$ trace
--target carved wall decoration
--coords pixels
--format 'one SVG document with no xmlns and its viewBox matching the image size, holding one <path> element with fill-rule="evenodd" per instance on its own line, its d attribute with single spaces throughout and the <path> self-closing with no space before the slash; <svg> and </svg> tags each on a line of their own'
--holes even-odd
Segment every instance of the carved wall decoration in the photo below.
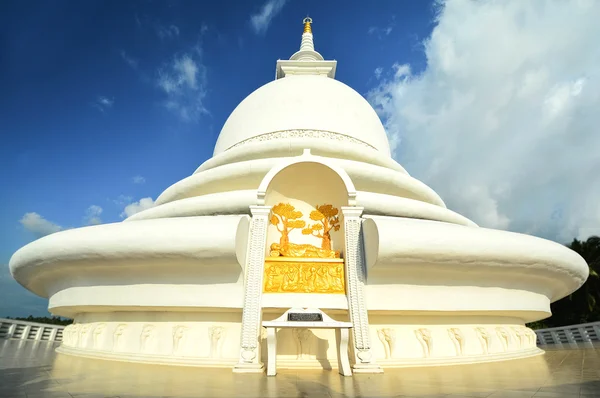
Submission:
<svg viewBox="0 0 600 398">
<path fill-rule="evenodd" d="M 268 293 L 334 293 L 341 294 L 345 293 L 344 272 L 344 267 L 343 260 L 322 262 L 299 262 L 294 259 L 286 259 L 282 258 L 272 259 L 270 258 L 265 261 L 263 292 Z"/>
<path fill-rule="evenodd" d="M 430 330 L 426 328 L 422 328 L 415 330 L 415 334 L 422 347 L 424 357 L 426 358 L 430 357 L 432 350 L 432 345 L 433 341 Z"/>
<path fill-rule="evenodd" d="M 348 299 L 350 319 L 353 324 L 352 332 L 353 338 L 354 350 L 357 362 L 354 366 L 369 368 L 375 372 L 381 371 L 379 366 L 375 364 L 371 349 L 371 340 L 368 315 L 364 292 L 364 286 L 366 282 L 364 245 L 362 231 L 362 220 L 360 217 L 364 209 L 360 207 L 342 207 L 344 218 L 345 240 L 345 250 L 348 294 Z"/>
<path fill-rule="evenodd" d="M 280 238 L 279 243 L 273 243 L 270 247 L 270 257 L 277 257 L 281 256 L 286 257 L 317 258 L 340 258 L 340 253 L 331 249 L 331 242 L 330 233 L 331 229 L 339 230 L 339 220 L 337 214 L 338 210 L 331 205 L 317 205 L 317 208 L 321 208 L 325 213 L 318 210 L 311 212 L 311 219 L 318 222 L 305 229 L 306 223 L 303 219 L 303 212 L 296 210 L 294 206 L 289 203 L 279 203 L 272 207 L 270 219 L 270 223 L 275 226 L 280 234 Z M 308 244 L 298 244 L 290 242 L 289 235 L 292 230 L 302 228 L 304 234 L 309 235 L 318 236 L 322 238 L 322 246 L 321 248 Z"/>
<path fill-rule="evenodd" d="M 465 341 L 464 336 L 462 332 L 459 328 L 449 328 L 448 333 L 455 347 L 457 356 L 462 356 L 464 351 L 464 343 Z"/>
<path fill-rule="evenodd" d="M 72 325 L 71 334 L 71 346 L 75 347 L 78 345 L 79 337 L 79 333 L 80 325 L 78 324 L 74 324 Z"/>
<path fill-rule="evenodd" d="M 508 350 L 509 339 L 510 337 L 508 333 L 505 328 L 501 327 L 498 327 L 495 329 L 500 341 L 501 341 L 504 351 Z"/>
<path fill-rule="evenodd" d="M 246 273 L 245 284 L 244 305 L 242 313 L 242 326 L 240 342 L 240 353 L 239 364 L 235 367 L 255 366 L 260 367 L 258 360 L 258 348 L 261 325 L 260 326 L 261 312 L 260 303 L 264 264 L 267 226 L 270 207 L 266 206 L 250 206 L 252 217 L 250 228 L 249 247 L 246 262 Z"/>
<path fill-rule="evenodd" d="M 390 328 L 382 328 L 377 330 L 378 336 L 384 348 L 385 355 L 385 359 L 392 359 L 395 351 L 395 343 L 396 341 L 395 330 Z"/>
<path fill-rule="evenodd" d="M 513 332 L 514 332 L 517 337 L 517 341 L 518 341 L 520 347 L 522 347 L 526 344 L 527 340 L 527 336 L 522 328 L 523 327 L 512 327 Z"/>
<path fill-rule="evenodd" d="M 322 130 L 298 129 L 292 130 L 285 130 L 272 132 L 249 138 L 233 145 L 229 149 L 239 147 L 239 146 L 254 142 L 262 142 L 280 139 L 301 138 L 309 138 L 326 139 L 357 144 L 372 149 L 376 149 L 371 145 L 358 139 L 343 134 Z"/>
<path fill-rule="evenodd" d="M 106 326 L 107 325 L 103 323 L 99 323 L 95 328 L 93 332 L 93 348 L 98 349 L 100 345 L 101 338 L 105 330 Z"/>
<path fill-rule="evenodd" d="M 525 327 L 525 332 L 528 337 L 528 341 L 530 346 L 534 346 L 534 348 L 537 344 L 537 334 L 532 329 Z"/>
<path fill-rule="evenodd" d="M 155 326 L 151 325 L 144 325 L 142 332 L 140 336 L 140 352 L 145 352 L 148 347 L 150 340 L 153 338 Z"/>
<path fill-rule="evenodd" d="M 221 326 L 214 326 L 209 328 L 210 348 L 210 358 L 221 358 L 221 347 L 223 343 L 225 334 L 225 328 Z"/>
<path fill-rule="evenodd" d="M 121 339 L 127 327 L 127 324 L 118 324 L 113 335 L 113 351 L 116 351 L 120 346 Z"/>
<path fill-rule="evenodd" d="M 296 344 L 297 350 L 297 359 L 303 360 L 308 358 L 312 343 L 312 333 L 309 329 L 305 328 L 293 328 L 292 331 Z"/>
<path fill-rule="evenodd" d="M 87 336 L 91 326 L 90 324 L 83 324 L 81 327 L 80 331 L 79 346 L 84 347 L 86 347 L 85 346 L 87 342 Z"/>
<path fill-rule="evenodd" d="M 181 325 L 180 325 L 173 327 L 172 336 L 173 340 L 172 349 L 172 353 L 176 355 L 179 350 L 179 349 L 182 344 L 182 342 L 185 338 L 186 333 L 189 328 L 185 326 Z"/>
<path fill-rule="evenodd" d="M 484 354 L 487 354 L 489 350 L 491 342 L 491 337 L 485 328 L 481 327 L 476 327 L 475 330 L 480 341 L 482 348 Z"/>
<path fill-rule="evenodd" d="M 70 335 L 72 327 L 71 325 L 67 325 L 63 330 L 63 335 L 62 344 L 67 346 L 70 345 L 70 339 L 71 339 Z"/>
</svg>

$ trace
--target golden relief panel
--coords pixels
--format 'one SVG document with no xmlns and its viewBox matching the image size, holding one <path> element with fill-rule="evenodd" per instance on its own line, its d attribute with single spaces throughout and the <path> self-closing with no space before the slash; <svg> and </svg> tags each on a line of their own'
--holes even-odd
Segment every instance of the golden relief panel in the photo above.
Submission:
<svg viewBox="0 0 600 398">
<path fill-rule="evenodd" d="M 280 234 L 279 242 L 272 243 L 269 248 L 269 256 L 265 263 L 263 292 L 268 293 L 345 293 L 344 278 L 344 264 L 339 251 L 332 250 L 331 232 L 340 230 L 339 210 L 330 204 L 317 205 L 315 209 L 310 213 L 309 217 L 314 223 L 309 225 L 302 219 L 304 214 L 289 203 L 280 203 L 272 207 L 270 223 L 275 226 Z M 308 244 L 298 244 L 289 241 L 289 233 L 295 229 L 302 229 L 302 234 L 316 237 L 321 239 L 321 247 Z"/>
<path fill-rule="evenodd" d="M 331 258 L 340 258 L 340 252 L 332 250 L 330 232 L 340 230 L 340 221 L 338 216 L 339 210 L 330 204 L 317 205 L 315 210 L 312 211 L 309 216 L 315 223 L 307 226 L 307 223 L 302 219 L 303 213 L 295 209 L 294 206 L 288 203 L 280 203 L 272 207 L 270 223 L 276 227 L 281 236 L 279 243 L 273 243 L 270 247 L 270 257 L 276 257 L 281 256 L 286 257 Z M 321 248 L 308 244 L 298 244 L 290 242 L 289 235 L 292 230 L 302 228 L 302 234 L 314 236 L 321 239 Z"/>
<path fill-rule="evenodd" d="M 324 293 L 345 294 L 344 273 L 344 264 L 342 259 L 333 259 L 330 261 L 298 261 L 303 259 L 298 259 L 277 257 L 279 258 L 267 258 L 265 263 L 264 276 L 264 286 L 263 291 L 266 293 Z"/>
</svg>

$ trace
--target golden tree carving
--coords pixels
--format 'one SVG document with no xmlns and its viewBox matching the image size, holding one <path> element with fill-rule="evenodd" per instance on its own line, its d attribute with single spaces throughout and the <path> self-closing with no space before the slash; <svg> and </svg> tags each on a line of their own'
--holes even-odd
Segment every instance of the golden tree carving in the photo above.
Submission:
<svg viewBox="0 0 600 398">
<path fill-rule="evenodd" d="M 303 235 L 312 235 L 321 238 L 322 240 L 321 248 L 327 250 L 331 250 L 331 239 L 330 232 L 331 230 L 338 231 L 340 228 L 339 218 L 338 216 L 339 210 L 330 204 L 325 204 L 321 205 L 317 205 L 315 210 L 310 213 L 310 219 L 317 222 L 302 230 Z"/>
<path fill-rule="evenodd" d="M 280 241 L 280 248 L 286 248 L 289 244 L 289 234 L 292 230 L 306 227 L 306 222 L 300 219 L 303 215 L 301 211 L 296 210 L 294 206 L 288 203 L 280 203 L 272 207 L 272 214 L 270 220 L 271 224 L 274 225 L 281 234 Z"/>
</svg>

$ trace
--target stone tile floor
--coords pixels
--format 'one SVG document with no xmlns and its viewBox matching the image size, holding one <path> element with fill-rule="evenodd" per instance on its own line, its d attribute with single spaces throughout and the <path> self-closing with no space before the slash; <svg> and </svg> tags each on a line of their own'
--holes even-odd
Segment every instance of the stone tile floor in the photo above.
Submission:
<svg viewBox="0 0 600 398">
<path fill-rule="evenodd" d="M 307 371 L 281 370 L 276 378 L 258 374 L 233 374 L 230 369 L 211 369 L 127 363 L 71 357 L 54 352 L 55 344 L 40 342 L 13 340 L 0 340 L 0 398 L 119 397 L 332 397 L 532 397 L 600 397 L 600 346 L 581 348 L 546 347 L 546 355 L 525 359 L 483 364 L 419 368 L 389 369 L 382 375 L 357 375 L 345 378 L 332 371 Z"/>
</svg>

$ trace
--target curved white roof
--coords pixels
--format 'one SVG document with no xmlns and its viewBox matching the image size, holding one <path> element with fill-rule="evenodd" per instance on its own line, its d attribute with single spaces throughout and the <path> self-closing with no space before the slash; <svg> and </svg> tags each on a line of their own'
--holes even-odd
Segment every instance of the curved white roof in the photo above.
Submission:
<svg viewBox="0 0 600 398">
<path fill-rule="evenodd" d="M 230 115 L 221 131 L 214 150 L 214 155 L 221 153 L 239 143 L 254 137 L 279 131 L 303 129 L 312 130 L 321 130 L 341 134 L 364 142 L 390 157 L 390 149 L 385 130 L 377 114 L 368 102 L 358 93 L 348 86 L 334 79 L 317 75 L 295 75 L 282 78 L 269 83 L 257 89 L 242 101 Z"/>
</svg>

